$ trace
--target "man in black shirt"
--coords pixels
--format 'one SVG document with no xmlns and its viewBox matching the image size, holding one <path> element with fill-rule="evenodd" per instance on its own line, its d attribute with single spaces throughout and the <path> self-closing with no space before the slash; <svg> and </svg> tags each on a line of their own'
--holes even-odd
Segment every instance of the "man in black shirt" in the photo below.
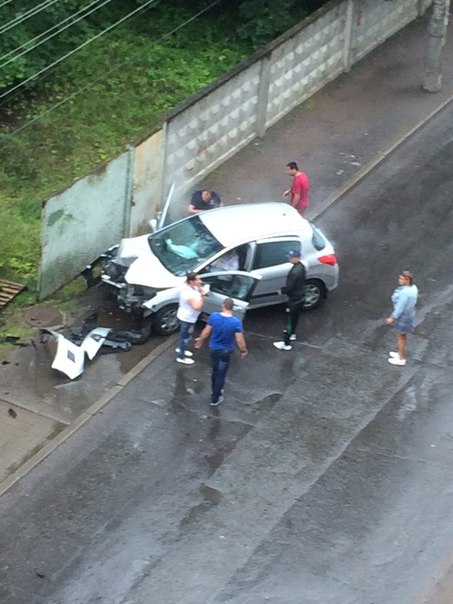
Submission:
<svg viewBox="0 0 453 604">
<path fill-rule="evenodd" d="M 198 213 L 198 212 L 213 209 L 219 207 L 223 205 L 220 197 L 218 193 L 212 190 L 208 189 L 201 189 L 195 191 L 192 196 L 188 209 L 189 214 Z"/>
<path fill-rule="evenodd" d="M 305 268 L 301 261 L 301 252 L 298 250 L 290 250 L 288 254 L 288 259 L 292 266 L 287 276 L 286 285 L 277 292 L 281 295 L 287 295 L 288 299 L 285 310 L 286 316 L 286 324 L 283 334 L 284 338 L 283 341 L 274 342 L 273 345 L 280 350 L 292 350 L 290 342 L 296 339 L 296 330 L 299 319 L 300 312 L 302 311 L 305 299 L 305 287 L 306 273 Z"/>
</svg>

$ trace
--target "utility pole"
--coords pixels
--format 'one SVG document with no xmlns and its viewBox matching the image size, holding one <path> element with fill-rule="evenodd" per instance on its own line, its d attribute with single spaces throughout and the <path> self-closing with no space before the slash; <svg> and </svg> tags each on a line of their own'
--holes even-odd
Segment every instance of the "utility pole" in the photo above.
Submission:
<svg viewBox="0 0 453 604">
<path fill-rule="evenodd" d="M 425 68 L 422 88 L 427 91 L 433 93 L 441 90 L 442 78 L 442 51 L 446 41 L 447 30 L 449 18 L 450 0 L 433 0 L 432 10 L 428 26 L 429 42 L 425 62 Z"/>
</svg>

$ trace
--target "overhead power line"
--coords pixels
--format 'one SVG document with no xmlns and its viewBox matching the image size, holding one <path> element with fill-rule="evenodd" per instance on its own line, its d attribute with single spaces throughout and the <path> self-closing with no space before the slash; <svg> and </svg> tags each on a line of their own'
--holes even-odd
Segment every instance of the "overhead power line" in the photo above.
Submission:
<svg viewBox="0 0 453 604">
<path fill-rule="evenodd" d="M 5 0 L 1 5 L 0 3 L 0 8 L 1 8 L 6 5 L 13 1 L 14 0 Z"/>
<path fill-rule="evenodd" d="M 0 69 L 43 44 L 68 28 L 74 25 L 94 12 L 112 1 L 113 0 L 94 0 L 91 4 L 81 9 L 75 13 L 67 17 L 58 23 L 42 33 L 18 47 L 10 51 L 1 57 L 0 60 L 9 59 L 0 65 Z M 51 33 L 51 35 L 45 36 Z"/>
<path fill-rule="evenodd" d="M 3 136 L 0 140 L 6 140 L 10 139 L 31 125 L 35 123 L 79 94 L 88 90 L 93 86 L 102 81 L 112 73 L 131 62 L 131 60 L 129 59 L 116 65 L 99 77 L 74 92 L 34 118 L 8 134 Z M 193 15 L 181 24 L 163 35 L 154 42 L 158 43 L 168 38 L 175 33 L 221 2 L 223 0 L 215 0 L 206 7 L 202 9 L 197 13 Z"/>
<path fill-rule="evenodd" d="M 52 5 L 60 0 L 46 0 L 39 5 L 38 5 L 19 15 L 0 28 L 0 34 L 2 34 L 10 29 L 14 27 Z"/>
<path fill-rule="evenodd" d="M 36 73 L 1 95 L 0 96 L 0 100 L 11 94 L 15 90 L 24 86 L 30 81 L 46 72 L 77 52 L 117 26 L 126 20 L 158 0 L 149 0 L 142 5 L 104 30 L 100 32 L 74 49 L 70 51 L 55 61 Z"/>
</svg>

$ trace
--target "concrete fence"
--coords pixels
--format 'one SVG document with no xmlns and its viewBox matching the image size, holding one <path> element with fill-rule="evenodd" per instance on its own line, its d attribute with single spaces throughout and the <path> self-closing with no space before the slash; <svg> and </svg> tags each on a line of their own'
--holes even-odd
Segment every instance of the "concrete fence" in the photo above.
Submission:
<svg viewBox="0 0 453 604">
<path fill-rule="evenodd" d="M 173 200 L 173 217 L 182 216 L 190 190 L 208 174 L 255 138 L 264 136 L 269 127 L 341 73 L 349 71 L 356 62 L 427 9 L 433 0 L 333 0 L 235 68 L 164 116 L 162 129 L 140 144 L 131 147 L 124 153 L 93 173 L 47 201 L 44 206 L 42 221 L 42 254 L 39 290 L 42 299 L 79 274 L 87 264 L 122 237 L 146 232 L 148 221 L 156 216 L 172 182 L 176 184 Z"/>
</svg>

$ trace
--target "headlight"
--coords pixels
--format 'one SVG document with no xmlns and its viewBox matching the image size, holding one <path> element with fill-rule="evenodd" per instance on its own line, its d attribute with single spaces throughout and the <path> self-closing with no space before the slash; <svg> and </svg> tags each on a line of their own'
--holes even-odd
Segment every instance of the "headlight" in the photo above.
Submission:
<svg viewBox="0 0 453 604">
<path fill-rule="evenodd" d="M 113 260 L 106 265 L 104 272 L 111 280 L 116 281 L 124 281 L 124 277 L 128 269 L 115 263 Z"/>
</svg>

